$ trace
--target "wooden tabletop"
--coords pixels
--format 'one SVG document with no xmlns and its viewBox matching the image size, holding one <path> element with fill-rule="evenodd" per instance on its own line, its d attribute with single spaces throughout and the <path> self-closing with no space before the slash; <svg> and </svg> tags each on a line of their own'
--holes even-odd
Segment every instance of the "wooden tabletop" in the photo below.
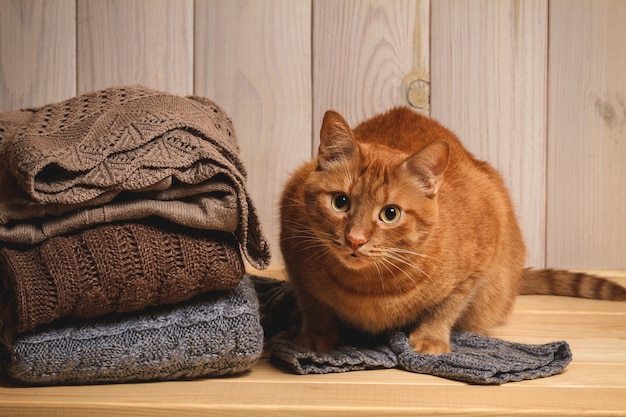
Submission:
<svg viewBox="0 0 626 417">
<path fill-rule="evenodd" d="M 281 416 L 304 415 L 310 416 L 447 415 L 615 415 L 626 416 L 626 302 L 609 302 L 546 296 L 521 296 L 518 300 L 513 314 L 508 324 L 495 330 L 493 336 L 516 342 L 539 344 L 557 340 L 567 340 L 575 358 L 562 374 L 542 379 L 505 384 L 501 386 L 473 386 L 432 376 L 415 374 L 400 370 L 377 370 L 321 375 L 294 375 L 276 367 L 265 357 L 247 374 L 235 377 L 187 381 L 67 387 L 18 387 L 0 380 L 0 415 L 5 416 L 197 416 L 257 416 L 270 415 Z M 626 271 L 605 271 L 605 275 L 626 286 Z"/>
</svg>

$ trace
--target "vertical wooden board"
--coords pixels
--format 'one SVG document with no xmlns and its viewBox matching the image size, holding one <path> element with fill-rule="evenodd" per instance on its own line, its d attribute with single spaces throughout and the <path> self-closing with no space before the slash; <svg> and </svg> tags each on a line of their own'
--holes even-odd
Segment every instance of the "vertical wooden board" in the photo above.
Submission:
<svg viewBox="0 0 626 417">
<path fill-rule="evenodd" d="M 76 60 L 75 55 L 76 45 L 75 0 L 36 0 L 32 1 L 0 0 L 0 111 L 5 111 L 34 106 L 38 106 L 68 98 L 75 95 Z"/>
<path fill-rule="evenodd" d="M 431 3 L 431 115 L 455 132 L 476 157 L 488 161 L 501 172 L 511 193 L 528 249 L 527 264 L 540 267 L 545 264 L 546 111 L 547 69 L 547 2 L 543 0 L 517 1 L 483 0 L 479 1 L 442 0 Z"/>
<path fill-rule="evenodd" d="M 430 0 L 416 0 L 416 12 L 414 24 L 413 39 L 413 62 L 411 71 L 404 77 L 405 97 L 408 105 L 417 112 L 425 116 L 430 116 Z"/>
<path fill-rule="evenodd" d="M 77 0 L 78 38 L 78 92 L 82 93 L 118 85 L 141 84 L 145 86 L 178 94 L 191 94 L 193 90 L 193 0 Z"/>
<path fill-rule="evenodd" d="M 213 99 L 232 117 L 238 136 L 242 158 L 248 170 L 248 186 L 259 212 L 264 229 L 270 241 L 274 263 L 281 263 L 278 239 L 279 224 L 278 202 L 282 188 L 290 173 L 303 162 L 311 158 L 311 0 L 254 0 L 196 0 L 195 93 Z"/>
<path fill-rule="evenodd" d="M 317 149 L 319 131 L 325 110 L 332 109 L 339 111 L 352 126 L 374 115 L 398 105 L 407 105 L 406 90 L 403 85 L 405 77 L 413 70 L 416 16 L 419 9 L 415 0 L 384 1 L 368 0 L 316 0 L 313 4 L 313 57 L 313 147 Z"/>
<path fill-rule="evenodd" d="M 574 2 L 555 0 L 550 3 L 549 85 L 548 178 L 548 197 L 547 262 L 549 266 L 580 268 L 626 269 L 626 39 L 626 3 L 620 0 L 608 1 L 578 1 Z"/>
</svg>

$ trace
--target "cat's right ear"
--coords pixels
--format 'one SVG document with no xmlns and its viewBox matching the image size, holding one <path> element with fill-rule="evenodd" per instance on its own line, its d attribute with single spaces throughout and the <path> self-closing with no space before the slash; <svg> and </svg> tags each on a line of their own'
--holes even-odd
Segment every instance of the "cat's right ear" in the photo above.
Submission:
<svg viewBox="0 0 626 417">
<path fill-rule="evenodd" d="M 351 158 L 357 150 L 357 144 L 353 133 L 347 121 L 337 112 L 330 110 L 325 113 L 320 133 L 320 143 L 318 153 L 318 165 L 320 170 L 326 170 L 334 162 Z"/>
</svg>

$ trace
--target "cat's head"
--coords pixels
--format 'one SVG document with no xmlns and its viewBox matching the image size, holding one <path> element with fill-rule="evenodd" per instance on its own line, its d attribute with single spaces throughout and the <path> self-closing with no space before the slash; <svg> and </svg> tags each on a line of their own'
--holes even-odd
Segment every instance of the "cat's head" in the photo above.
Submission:
<svg viewBox="0 0 626 417">
<path fill-rule="evenodd" d="M 356 140 L 354 133 L 342 116 L 330 110 L 325 116 L 321 130 L 316 170 L 310 175 L 305 185 L 305 203 L 311 226 L 317 237 L 336 258 L 350 269 L 373 268 L 393 269 L 420 255 L 420 243 L 426 239 L 439 214 L 437 198 L 448 163 L 450 149 L 446 141 L 434 141 L 411 155 L 377 143 L 361 143 Z"/>
</svg>

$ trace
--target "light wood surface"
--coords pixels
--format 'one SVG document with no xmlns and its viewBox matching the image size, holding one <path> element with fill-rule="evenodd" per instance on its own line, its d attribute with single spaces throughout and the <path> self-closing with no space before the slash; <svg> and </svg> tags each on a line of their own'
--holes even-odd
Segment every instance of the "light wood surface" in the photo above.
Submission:
<svg viewBox="0 0 626 417">
<path fill-rule="evenodd" d="M 351 372 L 343 374 L 311 375 L 293 375 L 277 367 L 266 358 L 260 360 L 252 370 L 243 376 L 213 379 L 133 384 L 65 387 L 17 387 L 6 382 L 0 382 L 0 408 L 2 416 L 143 416 L 294 416 L 356 416 L 549 415 L 626 416 L 626 302 L 611 302 L 547 296 L 520 296 L 509 324 L 495 330 L 492 335 L 511 341 L 539 344 L 564 339 L 570 344 L 574 359 L 562 374 L 546 378 L 494 386 L 474 386 L 427 375 L 420 375 L 394 369 Z M 626 271 L 606 271 L 605 275 L 626 286 Z M 264 275 L 284 277 L 281 267 L 274 267 Z"/>
</svg>

